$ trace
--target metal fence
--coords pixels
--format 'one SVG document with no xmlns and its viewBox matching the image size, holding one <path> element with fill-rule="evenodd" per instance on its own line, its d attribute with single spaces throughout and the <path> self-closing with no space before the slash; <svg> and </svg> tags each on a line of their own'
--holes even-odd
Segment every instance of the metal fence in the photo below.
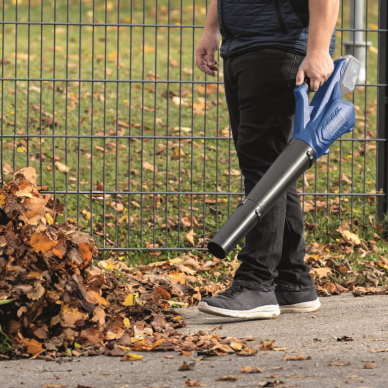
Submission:
<svg viewBox="0 0 388 388">
<path fill-rule="evenodd" d="M 3 183 L 12 179 L 12 172 L 26 165 L 37 168 L 40 186 L 47 186 L 46 193 L 53 193 L 65 206 L 63 221 L 73 221 L 93 234 L 102 250 L 144 251 L 157 256 L 163 251 L 204 249 L 206 241 L 225 220 L 242 198 L 243 185 L 229 129 L 222 70 L 216 79 L 204 76 L 195 66 L 195 46 L 201 35 L 209 0 L 131 0 L 2 0 L 0 4 L 1 20 L 1 135 L 0 178 Z M 356 105 L 357 123 L 353 133 L 337 142 L 327 157 L 323 157 L 297 184 L 306 217 L 307 229 L 319 233 L 346 220 L 354 227 L 373 227 L 387 210 L 386 191 L 388 187 L 387 112 L 387 6 L 385 0 L 342 0 L 337 32 L 337 57 L 353 50 L 365 53 L 365 79 L 361 79 L 354 94 L 348 96 Z"/>
</svg>

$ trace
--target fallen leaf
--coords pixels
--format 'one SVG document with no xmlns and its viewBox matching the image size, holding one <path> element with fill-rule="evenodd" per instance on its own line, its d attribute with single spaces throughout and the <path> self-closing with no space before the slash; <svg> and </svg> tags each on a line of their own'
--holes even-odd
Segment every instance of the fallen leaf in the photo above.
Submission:
<svg viewBox="0 0 388 388">
<path fill-rule="evenodd" d="M 370 363 L 365 363 L 364 368 L 365 369 L 375 369 L 376 367 L 376 363 L 372 362 L 368 362 Z"/>
<path fill-rule="evenodd" d="M 233 382 L 238 380 L 239 379 L 243 377 L 243 376 L 227 375 L 228 376 L 224 376 L 217 379 L 216 381 L 229 381 Z"/>
<path fill-rule="evenodd" d="M 178 371 L 194 370 L 195 366 L 195 361 L 186 363 L 186 361 L 184 361 L 182 365 L 179 367 Z"/>
<path fill-rule="evenodd" d="M 197 234 L 195 234 L 193 229 L 192 229 L 186 234 L 185 238 L 187 242 L 188 241 L 189 242 L 191 246 L 195 246 L 194 237 Z"/>
<path fill-rule="evenodd" d="M 185 382 L 186 386 L 190 387 L 201 386 L 202 386 L 201 381 L 197 380 L 198 381 L 192 381 L 188 380 Z"/>
<path fill-rule="evenodd" d="M 55 162 L 55 167 L 61 172 L 66 173 L 70 171 L 71 169 L 71 168 L 62 163 L 58 161 Z"/>
<path fill-rule="evenodd" d="M 263 370 L 258 367 L 243 366 L 240 370 L 241 373 L 263 373 Z"/>
<path fill-rule="evenodd" d="M 137 361 L 142 359 L 143 357 L 142 355 L 132 354 L 134 353 L 129 353 L 126 355 L 122 358 L 121 357 L 121 361 Z"/>
<path fill-rule="evenodd" d="M 341 233 L 342 237 L 346 240 L 351 242 L 356 245 L 361 245 L 361 241 L 359 237 L 355 234 L 351 232 L 348 230 L 343 230 Z"/>
<path fill-rule="evenodd" d="M 346 361 L 332 361 L 328 364 L 331 366 L 346 366 L 350 365 L 350 362 Z"/>
<path fill-rule="evenodd" d="M 240 176 L 241 174 L 240 170 L 234 169 L 226 169 L 225 171 L 224 169 L 224 174 L 230 176 L 228 175 L 235 176 Z"/>
<path fill-rule="evenodd" d="M 33 339 L 24 338 L 19 341 L 22 343 L 26 346 L 27 353 L 28 353 L 34 356 L 39 354 L 43 352 L 44 350 L 41 343 L 34 339 Z"/>
<path fill-rule="evenodd" d="M 144 163 L 143 161 L 143 166 L 144 170 L 147 170 L 153 172 L 155 171 L 155 166 L 145 161 Z"/>
<path fill-rule="evenodd" d="M 273 350 L 274 348 L 275 340 L 271 340 L 269 341 L 260 341 L 260 350 L 262 351 Z"/>
<path fill-rule="evenodd" d="M 285 355 L 283 356 L 283 360 L 288 361 L 297 361 L 308 360 L 312 358 L 310 356 L 306 356 L 302 354 L 300 354 L 293 356 L 289 356 Z"/>
<path fill-rule="evenodd" d="M 78 249 L 84 262 L 83 266 L 87 266 L 91 263 L 92 259 L 92 249 L 90 245 L 86 243 L 80 243 L 78 247 Z"/>
<path fill-rule="evenodd" d="M 388 352 L 388 349 L 374 349 L 370 350 L 370 352 L 375 353 Z"/>
<path fill-rule="evenodd" d="M 125 300 L 122 304 L 126 306 L 132 306 L 134 303 L 134 295 L 132 294 L 128 294 Z"/>
<path fill-rule="evenodd" d="M 35 233 L 31 236 L 31 240 L 29 241 L 30 247 L 31 245 L 35 252 L 40 253 L 38 252 L 44 253 L 48 251 L 57 245 L 57 241 L 53 241 L 48 237 L 40 233 Z"/>
</svg>

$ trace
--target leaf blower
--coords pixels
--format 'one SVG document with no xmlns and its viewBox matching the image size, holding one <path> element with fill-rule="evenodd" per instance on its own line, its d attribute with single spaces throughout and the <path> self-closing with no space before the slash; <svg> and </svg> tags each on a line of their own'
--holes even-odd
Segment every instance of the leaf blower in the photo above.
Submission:
<svg viewBox="0 0 388 388">
<path fill-rule="evenodd" d="M 292 139 L 242 203 L 237 208 L 232 215 L 208 244 L 208 251 L 218 258 L 224 258 L 248 233 L 260 221 L 263 216 L 300 176 L 313 165 L 318 158 L 327 153 L 332 143 L 343 135 L 351 131 L 355 124 L 355 110 L 353 104 L 342 99 L 342 95 L 353 91 L 360 69 L 360 61 L 350 55 L 337 59 L 334 63 L 334 71 L 328 79 L 318 90 L 309 105 L 309 87 L 307 82 L 295 89 L 294 94 L 296 102 L 294 133 Z"/>
</svg>

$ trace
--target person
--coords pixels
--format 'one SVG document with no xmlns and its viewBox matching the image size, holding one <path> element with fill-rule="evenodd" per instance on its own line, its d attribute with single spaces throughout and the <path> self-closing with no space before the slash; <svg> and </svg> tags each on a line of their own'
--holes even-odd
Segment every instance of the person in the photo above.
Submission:
<svg viewBox="0 0 388 388">
<path fill-rule="evenodd" d="M 295 107 L 293 89 L 304 82 L 307 76 L 310 80 L 310 91 L 316 91 L 332 73 L 334 68 L 332 59 L 335 47 L 335 27 L 339 10 L 339 0 L 251 0 L 243 2 L 239 0 L 212 0 L 208 12 L 203 33 L 196 50 L 196 64 L 206 74 L 215 76 L 219 69 L 215 56 L 222 35 L 222 41 L 220 54 L 223 59 L 224 82 L 231 129 L 240 168 L 244 177 L 245 194 L 248 194 L 285 147 L 292 136 Z M 246 237 L 245 245 L 237 256 L 242 263 L 235 274 L 232 286 L 216 297 L 204 298 L 199 304 L 199 310 L 206 313 L 237 318 L 271 318 L 287 312 L 314 312 L 321 306 L 313 280 L 305 263 L 304 220 L 295 184 L 276 203 Z"/>
</svg>

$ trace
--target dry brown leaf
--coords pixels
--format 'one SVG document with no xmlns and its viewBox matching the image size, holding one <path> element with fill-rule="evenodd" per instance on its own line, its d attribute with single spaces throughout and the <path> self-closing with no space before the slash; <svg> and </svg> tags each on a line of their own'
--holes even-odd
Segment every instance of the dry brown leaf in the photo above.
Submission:
<svg viewBox="0 0 388 388">
<path fill-rule="evenodd" d="M 377 363 L 371 362 L 367 362 L 369 363 L 365 363 L 364 368 L 365 369 L 375 369 L 377 365 L 375 364 Z"/>
<path fill-rule="evenodd" d="M 27 353 L 28 353 L 34 356 L 38 355 L 44 351 L 43 347 L 41 343 L 34 339 L 33 339 L 24 338 L 19 341 L 22 343 L 26 346 Z"/>
<path fill-rule="evenodd" d="M 186 363 L 186 361 L 184 361 L 182 365 L 179 367 L 178 371 L 194 370 L 195 366 L 195 361 Z"/>
<path fill-rule="evenodd" d="M 78 247 L 78 249 L 84 262 L 83 267 L 87 266 L 91 263 L 93 254 L 92 253 L 92 249 L 90 245 L 86 243 L 80 243 Z"/>
<path fill-rule="evenodd" d="M 36 184 L 37 178 L 37 174 L 35 168 L 31 167 L 27 167 L 19 169 L 15 173 L 13 179 L 16 180 L 18 175 L 23 175 L 27 181 L 28 181 L 33 184 Z"/>
<path fill-rule="evenodd" d="M 346 366 L 350 365 L 350 362 L 346 361 L 332 361 L 328 364 L 331 366 Z"/>
<path fill-rule="evenodd" d="M 240 368 L 240 372 L 243 373 L 263 373 L 263 370 L 258 367 L 244 366 Z"/>
<path fill-rule="evenodd" d="M 44 253 L 48 251 L 57 245 L 57 241 L 53 241 L 48 237 L 40 233 L 36 233 L 31 236 L 31 240 L 29 242 L 30 246 L 32 246 L 35 252 L 40 253 L 38 252 Z"/>
<path fill-rule="evenodd" d="M 261 351 L 274 350 L 274 348 L 275 340 L 271 340 L 269 341 L 260 341 L 260 349 Z"/>
<path fill-rule="evenodd" d="M 110 205 L 112 208 L 118 212 L 120 212 L 124 210 L 124 205 L 120 203 L 116 202 L 111 202 Z"/>
<path fill-rule="evenodd" d="M 332 275 L 333 272 L 331 268 L 327 267 L 323 267 L 321 268 L 314 268 L 310 271 L 319 279 L 321 279 L 327 277 L 328 275 Z"/>
<path fill-rule="evenodd" d="M 297 361 L 308 360 L 312 358 L 310 356 L 306 356 L 302 354 L 300 354 L 293 356 L 289 356 L 285 355 L 283 356 L 283 360 L 288 361 Z"/>
<path fill-rule="evenodd" d="M 71 169 L 71 168 L 62 163 L 58 161 L 55 162 L 55 167 L 61 172 L 66 173 L 70 171 Z"/>
<path fill-rule="evenodd" d="M 196 237 L 196 234 L 192 228 L 186 235 L 185 238 L 185 240 L 189 242 L 191 246 L 195 246 L 194 237 L 195 235 Z"/>
<path fill-rule="evenodd" d="M 76 306 L 72 306 L 68 304 L 64 304 L 61 306 L 60 319 L 61 317 L 61 322 L 64 327 L 68 327 L 75 328 L 78 321 L 80 321 L 84 320 L 88 318 L 88 314 L 83 312 L 80 312 Z"/>
<path fill-rule="evenodd" d="M 235 176 L 240 176 L 241 174 L 240 170 L 234 169 L 226 169 L 225 171 L 224 169 L 224 174 L 230 176 L 228 175 Z"/>
<path fill-rule="evenodd" d="M 359 237 L 355 234 L 351 232 L 348 230 L 344 230 L 340 232 L 342 236 L 345 240 L 350 242 L 356 245 L 361 245 L 361 241 Z"/>
<path fill-rule="evenodd" d="M 185 382 L 186 386 L 191 387 L 202 386 L 201 381 L 197 380 L 198 381 L 192 381 L 188 380 Z"/>
<path fill-rule="evenodd" d="M 153 172 L 156 170 L 154 165 L 153 165 L 148 162 L 144 161 L 143 164 L 143 169 L 146 170 Z"/>
<path fill-rule="evenodd" d="M 217 379 L 216 381 L 228 381 L 232 382 L 236 381 L 244 376 L 226 375 L 228 376 L 224 376 Z"/>
</svg>

